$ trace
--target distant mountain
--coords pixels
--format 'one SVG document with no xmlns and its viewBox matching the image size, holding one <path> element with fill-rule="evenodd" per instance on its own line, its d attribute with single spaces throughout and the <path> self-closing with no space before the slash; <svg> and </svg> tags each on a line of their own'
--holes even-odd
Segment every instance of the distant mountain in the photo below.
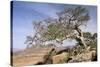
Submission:
<svg viewBox="0 0 100 67">
<path fill-rule="evenodd" d="M 18 51 L 23 50 L 18 48 L 13 48 L 13 52 L 12 50 L 13 53 Z"/>
<path fill-rule="evenodd" d="M 75 46 L 63 46 L 61 47 L 55 47 L 55 49 L 58 54 L 62 52 L 67 51 Z"/>
</svg>

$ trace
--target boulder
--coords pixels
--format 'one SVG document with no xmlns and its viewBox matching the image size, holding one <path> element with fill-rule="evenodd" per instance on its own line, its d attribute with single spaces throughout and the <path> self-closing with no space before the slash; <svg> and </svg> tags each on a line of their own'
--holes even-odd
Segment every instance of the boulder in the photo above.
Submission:
<svg viewBox="0 0 100 67">
<path fill-rule="evenodd" d="M 76 56 L 72 57 L 72 58 L 69 62 L 68 60 L 69 63 L 78 62 L 90 61 L 94 61 L 92 60 L 96 59 L 96 51 L 92 50 L 94 51 L 90 51 L 83 53 L 79 54 Z"/>
<path fill-rule="evenodd" d="M 52 60 L 53 64 L 62 63 L 66 63 L 69 58 L 69 53 L 65 52 L 62 53 L 54 56 L 53 55 Z"/>
</svg>

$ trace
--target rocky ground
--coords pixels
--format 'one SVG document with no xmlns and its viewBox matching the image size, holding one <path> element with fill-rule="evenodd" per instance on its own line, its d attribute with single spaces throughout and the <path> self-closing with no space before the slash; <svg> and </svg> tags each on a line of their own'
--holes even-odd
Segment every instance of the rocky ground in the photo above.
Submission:
<svg viewBox="0 0 100 67">
<path fill-rule="evenodd" d="M 80 52 L 77 51 L 78 47 L 77 49 L 71 48 L 72 49 L 68 48 L 60 47 L 59 48 L 55 47 L 40 47 L 38 48 L 32 48 L 26 49 L 22 51 L 17 52 L 12 55 L 12 65 L 15 66 L 21 66 L 25 65 L 23 66 L 30 65 L 34 65 L 47 64 L 51 64 L 66 63 L 70 63 L 79 62 L 83 62 L 96 61 L 97 59 L 97 55 L 96 50 L 90 50 L 91 47 L 88 47 L 84 49 Z M 75 50 L 72 50 L 73 49 Z"/>
</svg>

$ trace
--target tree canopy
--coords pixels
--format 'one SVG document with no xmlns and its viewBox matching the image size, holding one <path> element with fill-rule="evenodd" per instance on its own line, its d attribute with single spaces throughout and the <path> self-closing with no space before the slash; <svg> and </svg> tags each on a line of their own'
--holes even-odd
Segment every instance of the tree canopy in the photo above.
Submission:
<svg viewBox="0 0 100 67">
<path fill-rule="evenodd" d="M 50 18 L 40 21 L 33 21 L 33 26 L 36 32 L 35 37 L 34 36 L 33 39 L 34 41 L 34 38 L 38 38 L 37 39 L 42 41 L 53 40 L 57 40 L 58 42 L 58 39 L 60 43 L 61 42 L 66 39 L 68 38 L 75 39 L 77 40 L 75 41 L 78 41 L 80 45 L 86 46 L 85 42 L 84 41 L 83 33 L 80 27 L 84 25 L 86 26 L 88 21 L 90 20 L 89 12 L 88 9 L 84 8 L 86 7 L 78 6 L 79 7 L 71 8 L 67 8 L 62 11 L 58 13 L 57 14 L 58 18 Z"/>
</svg>

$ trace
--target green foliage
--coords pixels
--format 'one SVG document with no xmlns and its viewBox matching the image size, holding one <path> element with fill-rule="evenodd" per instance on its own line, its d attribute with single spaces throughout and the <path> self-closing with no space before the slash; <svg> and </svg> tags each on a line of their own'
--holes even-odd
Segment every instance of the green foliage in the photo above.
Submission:
<svg viewBox="0 0 100 67">
<path fill-rule="evenodd" d="M 74 34 L 75 27 L 77 26 L 78 27 L 87 23 L 84 23 L 89 20 L 89 14 L 87 9 L 80 6 L 75 8 L 70 8 L 63 11 L 59 13 L 58 14 L 58 18 L 59 16 L 58 20 L 60 21 L 56 22 L 53 22 L 52 24 L 52 22 L 48 25 L 47 30 L 47 31 L 43 37 L 45 36 L 45 37 L 50 39 L 54 39 L 59 38 L 57 39 L 62 39 L 68 35 L 70 35 Z"/>
<path fill-rule="evenodd" d="M 92 34 L 89 32 L 84 32 L 83 35 L 83 37 L 94 40 L 97 39 L 97 33 Z"/>
<path fill-rule="evenodd" d="M 88 39 L 88 42 L 86 44 L 90 46 L 92 47 L 90 48 L 97 48 L 97 33 L 92 34 L 89 32 L 84 32 L 83 36 Z"/>
<path fill-rule="evenodd" d="M 94 33 L 92 38 L 95 39 L 97 39 L 97 33 Z"/>
<path fill-rule="evenodd" d="M 92 38 L 92 34 L 89 32 L 84 32 L 83 35 L 83 37 L 90 39 Z"/>
<path fill-rule="evenodd" d="M 68 37 L 66 36 L 71 36 L 69 38 L 73 38 L 77 39 L 75 38 L 76 32 L 75 32 L 76 30 L 78 34 L 82 32 L 78 32 L 77 30 L 80 26 L 85 25 L 86 25 L 87 22 L 90 18 L 89 13 L 87 9 L 81 6 L 77 6 L 79 7 L 72 8 L 68 8 L 62 11 L 57 14 L 58 18 L 54 19 L 53 18 L 49 19 L 47 19 L 47 21 L 42 20 L 44 21 L 37 21 L 39 22 L 34 21 L 33 24 L 35 30 L 37 34 L 36 35 L 36 39 L 34 38 L 31 39 L 39 40 L 40 38 L 41 42 L 43 40 L 47 41 L 45 40 L 53 40 L 58 39 L 62 41 L 68 38 Z M 33 40 L 32 41 L 33 43 Z"/>
<path fill-rule="evenodd" d="M 71 29 L 68 33 L 68 29 L 64 28 L 61 23 L 51 23 L 48 27 L 47 32 L 45 32 L 43 37 L 45 37 L 49 39 L 49 40 L 53 40 L 57 38 L 59 39 L 63 39 L 61 38 L 65 37 L 65 35 L 69 33 L 70 31 L 71 33 Z"/>
</svg>

